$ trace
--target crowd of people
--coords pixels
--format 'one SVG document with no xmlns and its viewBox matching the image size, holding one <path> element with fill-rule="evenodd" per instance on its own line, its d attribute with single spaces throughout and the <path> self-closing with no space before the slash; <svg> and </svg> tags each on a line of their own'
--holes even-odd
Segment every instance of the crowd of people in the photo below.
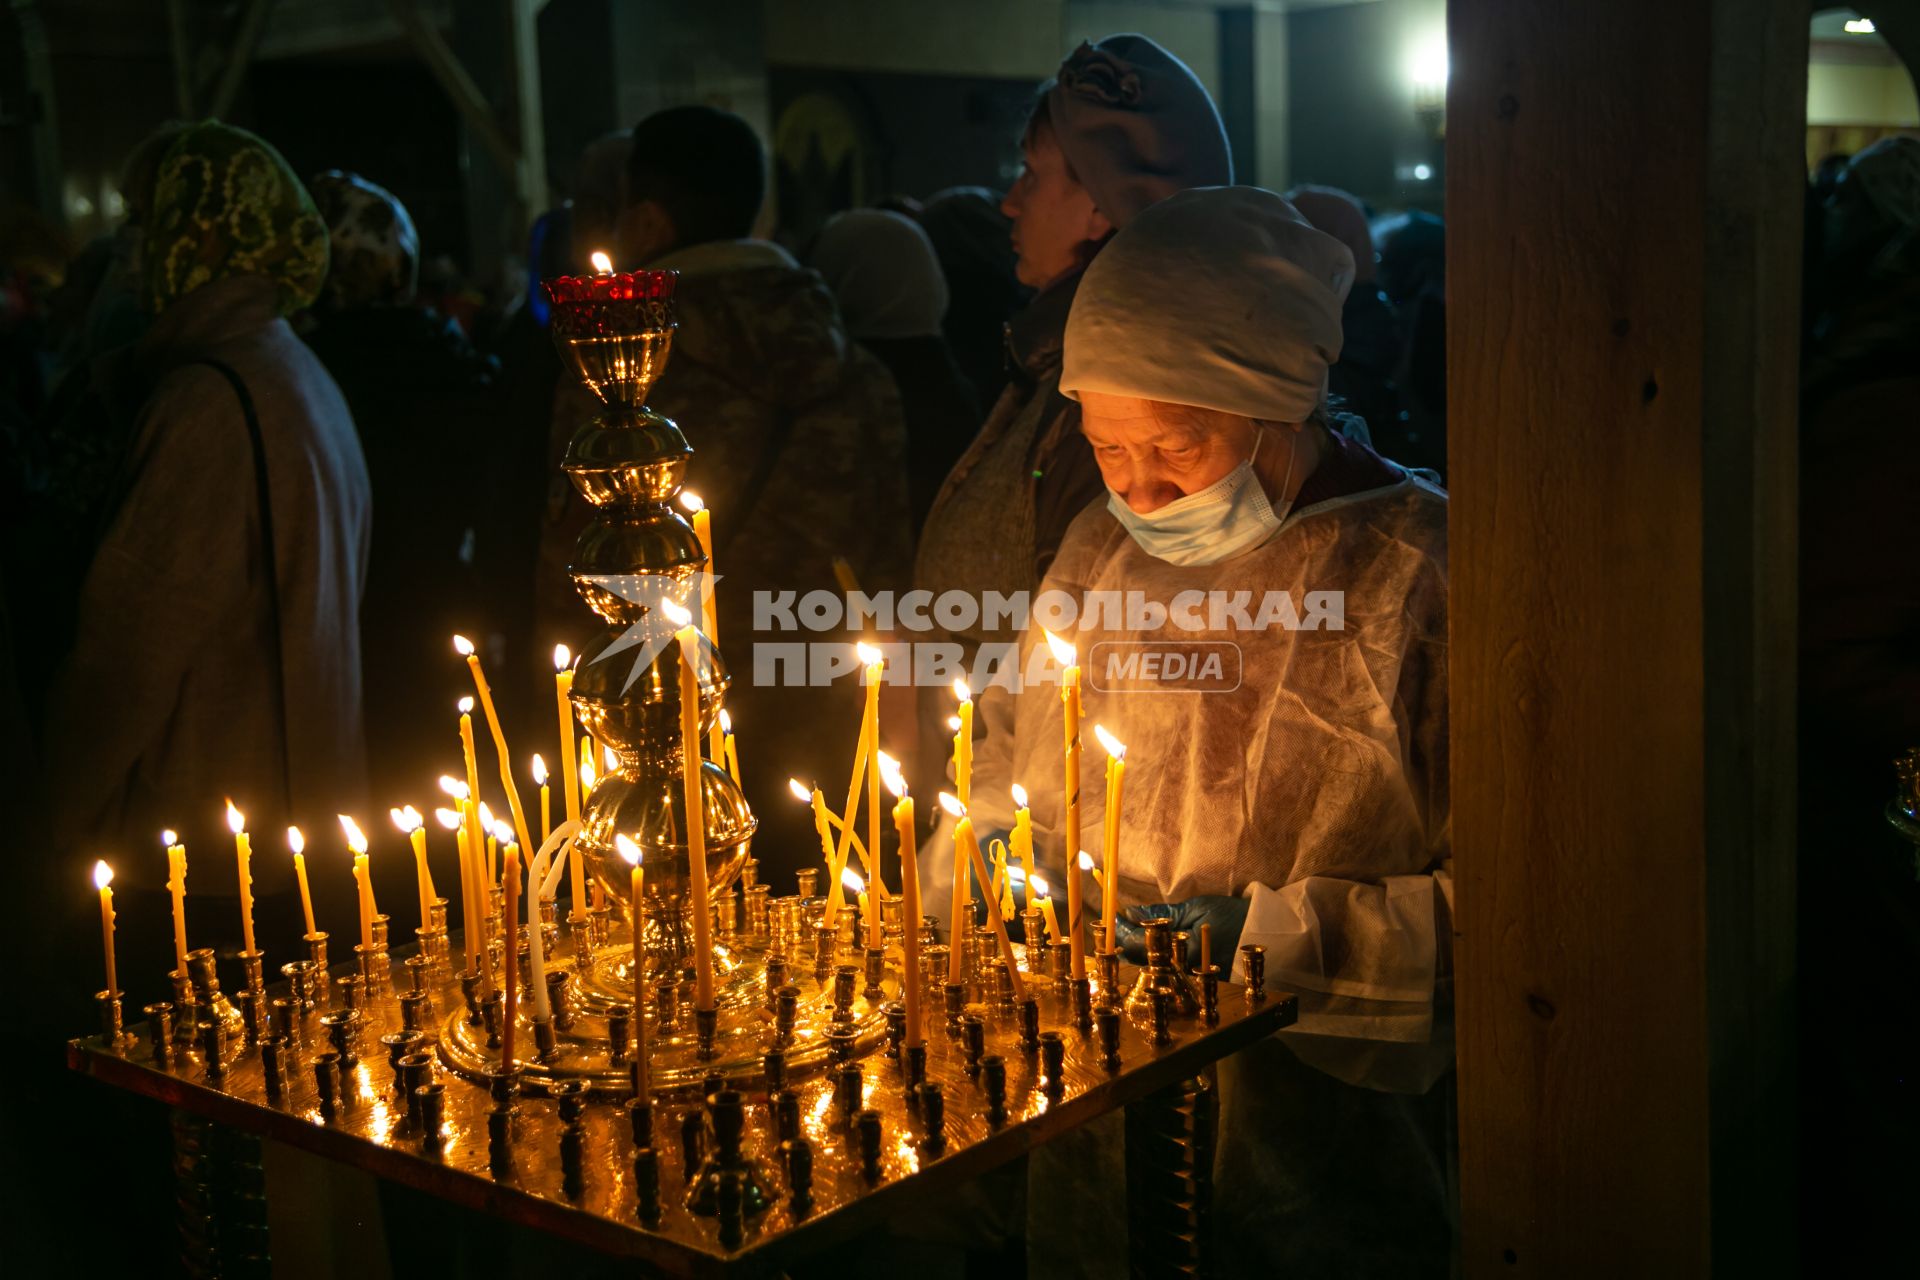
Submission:
<svg viewBox="0 0 1920 1280">
<path fill-rule="evenodd" d="M 1189 68 L 1147 37 L 1123 34 L 1077 49 L 1035 98 L 1009 191 L 962 188 L 841 213 L 803 246 L 753 237 L 767 197 L 765 146 L 741 117 L 703 105 L 666 109 L 587 148 L 566 205 L 538 218 L 529 243 L 529 278 L 589 271 L 588 254 L 680 274 L 672 358 L 648 405 L 683 425 L 695 449 L 687 480 L 716 514 L 720 632 L 738 669 L 752 670 L 753 593 L 842 589 L 990 595 L 1342 593 L 1345 626 L 1239 633 L 1240 680 L 1214 696 L 1141 698 L 1091 684 L 1085 717 L 1123 726 L 1134 753 L 1119 871 L 1128 947 L 1152 915 L 1211 930 L 1216 955 L 1262 941 L 1272 977 L 1303 996 L 1299 1028 L 1222 1064 L 1220 1251 L 1234 1274 L 1445 1275 L 1452 1241 L 1444 289 L 1442 223 L 1420 212 L 1382 220 L 1349 193 L 1318 186 L 1275 195 L 1239 182 L 1215 104 Z M 223 797 L 240 801 L 259 832 L 418 800 L 452 761 L 453 632 L 480 637 L 508 714 L 536 706 L 553 643 L 579 648 L 597 627 L 566 575 L 589 511 L 557 467 L 568 440 L 596 403 L 560 369 L 537 287 L 510 313 L 469 328 L 421 301 L 421 237 L 378 175 L 294 173 L 266 139 L 210 120 L 162 128 L 127 160 L 122 229 L 76 256 L 53 295 L 8 293 L 2 448 L 8 510 L 0 669 L 14 829 L 45 849 L 36 901 L 80 901 L 78 863 L 103 851 L 155 852 L 121 859 L 123 955 L 158 972 L 166 950 L 157 833 L 217 848 Z M 1808 413 L 1824 440 L 1895 423 L 1871 397 L 1909 404 L 1919 144 L 1904 139 L 1854 158 L 1824 205 L 1832 283 L 1810 307 Z M 813 818 L 786 796 L 787 780 L 851 758 L 855 723 L 832 721 L 822 690 L 739 679 L 729 697 L 770 874 L 808 860 Z M 1059 703 L 984 689 L 976 729 L 975 813 L 982 831 L 1013 824 L 1008 784 L 1057 769 Z M 886 733 L 921 793 L 946 785 L 953 694 L 942 684 L 898 699 Z M 1880 646 L 1809 632 L 1847 651 L 1863 716 L 1875 706 L 1911 614 L 1888 618 Z M 1032 653 L 1039 630 L 984 616 L 919 637 L 955 646 L 966 670 L 988 645 Z M 261 928 L 294 936 L 290 866 L 255 860 Z M 1234 627 L 1117 633 L 1087 619 L 1071 635 L 1083 655 L 1104 643 L 1202 641 Z M 1030 818 L 1051 858 L 1071 857 L 1060 796 L 1036 789 Z M 1876 530 L 1813 521 L 1806 532 L 1841 567 Z M 195 861 L 196 902 L 238 895 L 230 860 Z M 1106 1210 L 1091 1204 L 1073 1237 L 1082 1246 Z M 949 862 L 933 856 L 927 882 L 937 902 Z M 1080 820 L 1097 833 L 1104 806 L 1089 794 Z M 237 912 L 199 912 L 216 939 Z"/>
</svg>

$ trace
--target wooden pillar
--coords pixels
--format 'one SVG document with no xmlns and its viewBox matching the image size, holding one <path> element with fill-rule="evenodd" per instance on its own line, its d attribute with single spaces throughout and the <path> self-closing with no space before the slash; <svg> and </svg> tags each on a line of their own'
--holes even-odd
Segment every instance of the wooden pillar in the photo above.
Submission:
<svg viewBox="0 0 1920 1280">
<path fill-rule="evenodd" d="M 1807 8 L 1797 0 L 1451 0 L 1447 194 L 1454 834 L 1463 1262 L 1468 1276 L 1772 1275 L 1793 1266 L 1791 1124 L 1794 451 Z"/>
</svg>

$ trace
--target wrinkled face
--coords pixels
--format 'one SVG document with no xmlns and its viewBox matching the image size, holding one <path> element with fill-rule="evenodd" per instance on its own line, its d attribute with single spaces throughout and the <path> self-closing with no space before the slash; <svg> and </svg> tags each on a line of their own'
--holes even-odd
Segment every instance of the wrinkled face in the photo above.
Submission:
<svg viewBox="0 0 1920 1280">
<path fill-rule="evenodd" d="M 1094 205 L 1091 195 L 1070 173 L 1068 163 L 1050 128 L 1036 128 L 1023 151 L 1023 171 L 1001 203 L 1002 212 L 1013 220 L 1011 238 L 1017 257 L 1016 276 L 1023 285 L 1041 289 L 1085 265 L 1085 245 L 1102 240 L 1114 228 Z"/>
<path fill-rule="evenodd" d="M 1090 391 L 1081 393 L 1083 433 L 1090 443 L 1105 482 L 1136 514 L 1149 514 L 1174 501 L 1219 482 L 1252 454 L 1258 428 L 1251 420 L 1223 412 Z"/>
</svg>

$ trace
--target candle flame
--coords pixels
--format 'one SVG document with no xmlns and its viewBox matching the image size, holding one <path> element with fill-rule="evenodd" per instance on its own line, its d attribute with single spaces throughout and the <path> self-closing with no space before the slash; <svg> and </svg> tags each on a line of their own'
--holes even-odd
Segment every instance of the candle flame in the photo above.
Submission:
<svg viewBox="0 0 1920 1280">
<path fill-rule="evenodd" d="M 958 798 L 947 792 L 941 791 L 938 798 L 941 807 L 957 818 L 966 816 L 967 808 Z"/>
<path fill-rule="evenodd" d="M 613 270 L 612 261 L 608 254 L 600 250 L 595 250 L 590 253 L 590 261 L 596 273 L 601 274 L 611 274 Z"/>
<path fill-rule="evenodd" d="M 856 895 L 865 892 L 866 886 L 865 881 L 851 866 L 843 868 L 841 876 L 841 883 L 848 890 Z"/>
<path fill-rule="evenodd" d="M 878 767 L 883 784 L 896 799 L 903 799 L 907 793 L 907 785 L 898 760 L 884 751 L 878 751 Z"/>
<path fill-rule="evenodd" d="M 231 832 L 237 835 L 245 831 L 245 824 L 244 815 L 234 805 L 229 798 L 226 802 L 226 820 Z"/>
<path fill-rule="evenodd" d="M 722 707 L 718 719 L 719 725 L 724 735 L 731 735 L 733 731 L 730 713 Z"/>
<path fill-rule="evenodd" d="M 397 828 L 404 834 L 410 835 L 423 825 L 421 816 L 409 806 L 404 809 L 395 807 L 390 809 L 390 817 Z"/>
<path fill-rule="evenodd" d="M 615 844 L 618 854 L 632 866 L 640 865 L 642 858 L 642 849 L 638 844 L 624 834 L 615 834 Z"/>
<path fill-rule="evenodd" d="M 535 753 L 532 758 L 532 776 L 537 786 L 546 786 L 548 782 L 548 771 L 544 761 L 539 753 Z"/>
<path fill-rule="evenodd" d="M 553 659 L 556 672 L 565 672 L 571 665 L 572 658 L 569 648 L 564 644 L 556 644 L 553 653 Z"/>
<path fill-rule="evenodd" d="M 677 627 L 684 628 L 692 623 L 692 613 L 673 599 L 663 599 L 660 603 L 659 607 L 664 616 Z"/>
<path fill-rule="evenodd" d="M 465 781 L 443 774 L 438 781 L 439 788 L 449 796 L 459 801 L 467 800 L 470 796 L 470 792 Z"/>
<path fill-rule="evenodd" d="M 1043 899 L 1050 898 L 1050 890 L 1047 882 L 1044 877 L 1036 873 L 1031 879 L 1030 886 L 1034 894 Z"/>
<path fill-rule="evenodd" d="M 860 662 L 869 667 L 877 666 L 882 664 L 884 655 L 879 649 L 862 641 L 856 643 L 856 652 Z"/>
<path fill-rule="evenodd" d="M 287 829 L 287 842 L 291 851 L 297 854 L 303 853 L 305 845 L 304 836 L 299 827 L 290 825 Z"/>
<path fill-rule="evenodd" d="M 1018 809 L 1025 809 L 1029 807 L 1029 796 L 1024 787 L 1016 783 L 1011 786 L 1011 793 Z"/>
<path fill-rule="evenodd" d="M 497 821 L 491 824 L 491 832 L 495 840 L 503 847 L 517 847 L 515 833 L 511 825 L 503 821 Z"/>
<path fill-rule="evenodd" d="M 1123 759 L 1126 751 L 1126 746 L 1112 734 L 1096 723 L 1094 727 L 1095 736 L 1107 753 L 1117 759 Z"/>
<path fill-rule="evenodd" d="M 1080 870 L 1090 871 L 1095 869 L 1095 862 L 1091 854 L 1082 849 L 1078 855 L 1077 863 Z"/>
<path fill-rule="evenodd" d="M 475 648 L 471 641 L 459 634 L 455 634 L 452 639 L 457 653 L 464 657 L 474 656 Z"/>
<path fill-rule="evenodd" d="M 802 803 L 811 804 L 812 798 L 812 792 L 795 778 L 789 778 L 789 788 L 793 795 Z"/>
<path fill-rule="evenodd" d="M 470 696 L 464 696 L 457 701 L 457 708 L 461 715 L 470 715 L 474 707 L 474 699 Z"/>
<path fill-rule="evenodd" d="M 482 800 L 478 806 L 478 814 L 482 828 L 491 833 L 496 825 L 495 819 L 489 806 Z"/>
<path fill-rule="evenodd" d="M 591 790 L 595 784 L 597 777 L 594 767 L 590 759 L 583 759 L 579 766 L 578 772 L 582 789 Z"/>
<path fill-rule="evenodd" d="M 364 855 L 368 849 L 368 842 L 365 835 L 354 819 L 346 815 L 337 815 L 349 848 L 354 855 Z"/>
<path fill-rule="evenodd" d="M 445 829 L 450 831 L 457 830 L 461 822 L 459 814 L 452 810 L 442 807 L 435 809 L 434 814 L 436 821 Z"/>
<path fill-rule="evenodd" d="M 680 496 L 681 503 L 686 510 L 693 513 L 699 513 L 705 509 L 705 503 L 697 494 L 689 490 L 683 490 Z"/>
<path fill-rule="evenodd" d="M 1074 666 L 1077 662 L 1077 651 L 1071 643 L 1056 635 L 1042 626 L 1043 635 L 1055 660 L 1066 666 Z"/>
<path fill-rule="evenodd" d="M 104 860 L 97 860 L 93 870 L 93 878 L 96 889 L 105 890 L 111 882 L 113 875 L 112 870 Z"/>
<path fill-rule="evenodd" d="M 954 732 L 958 734 L 963 724 L 957 715 L 950 715 L 947 721 L 947 727 Z"/>
<path fill-rule="evenodd" d="M 956 678 L 952 683 L 951 687 L 956 699 L 963 703 L 971 701 L 972 693 L 969 685 L 964 679 Z"/>
<path fill-rule="evenodd" d="M 164 829 L 161 835 L 164 847 L 171 848 L 178 844 L 179 838 L 176 832 L 171 829 Z"/>
<path fill-rule="evenodd" d="M 1008 860 L 1006 867 L 1006 873 L 1010 883 L 1021 884 L 1026 881 L 1026 874 L 1023 867 Z"/>
</svg>

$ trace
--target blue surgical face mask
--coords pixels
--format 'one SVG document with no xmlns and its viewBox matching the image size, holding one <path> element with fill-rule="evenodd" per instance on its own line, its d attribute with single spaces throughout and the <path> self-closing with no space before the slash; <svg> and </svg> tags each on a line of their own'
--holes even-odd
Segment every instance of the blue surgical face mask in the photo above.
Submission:
<svg viewBox="0 0 1920 1280">
<path fill-rule="evenodd" d="M 1186 566 L 1216 564 L 1266 542 L 1279 528 L 1292 504 L 1287 498 L 1276 512 L 1253 470 L 1264 428 L 1257 428 L 1253 454 L 1217 483 L 1173 501 L 1149 514 L 1136 513 L 1116 491 L 1109 490 L 1108 510 L 1147 553 L 1171 564 Z M 1290 447 L 1287 475 L 1281 487 L 1283 495 L 1289 486 L 1296 451 Z"/>
</svg>

